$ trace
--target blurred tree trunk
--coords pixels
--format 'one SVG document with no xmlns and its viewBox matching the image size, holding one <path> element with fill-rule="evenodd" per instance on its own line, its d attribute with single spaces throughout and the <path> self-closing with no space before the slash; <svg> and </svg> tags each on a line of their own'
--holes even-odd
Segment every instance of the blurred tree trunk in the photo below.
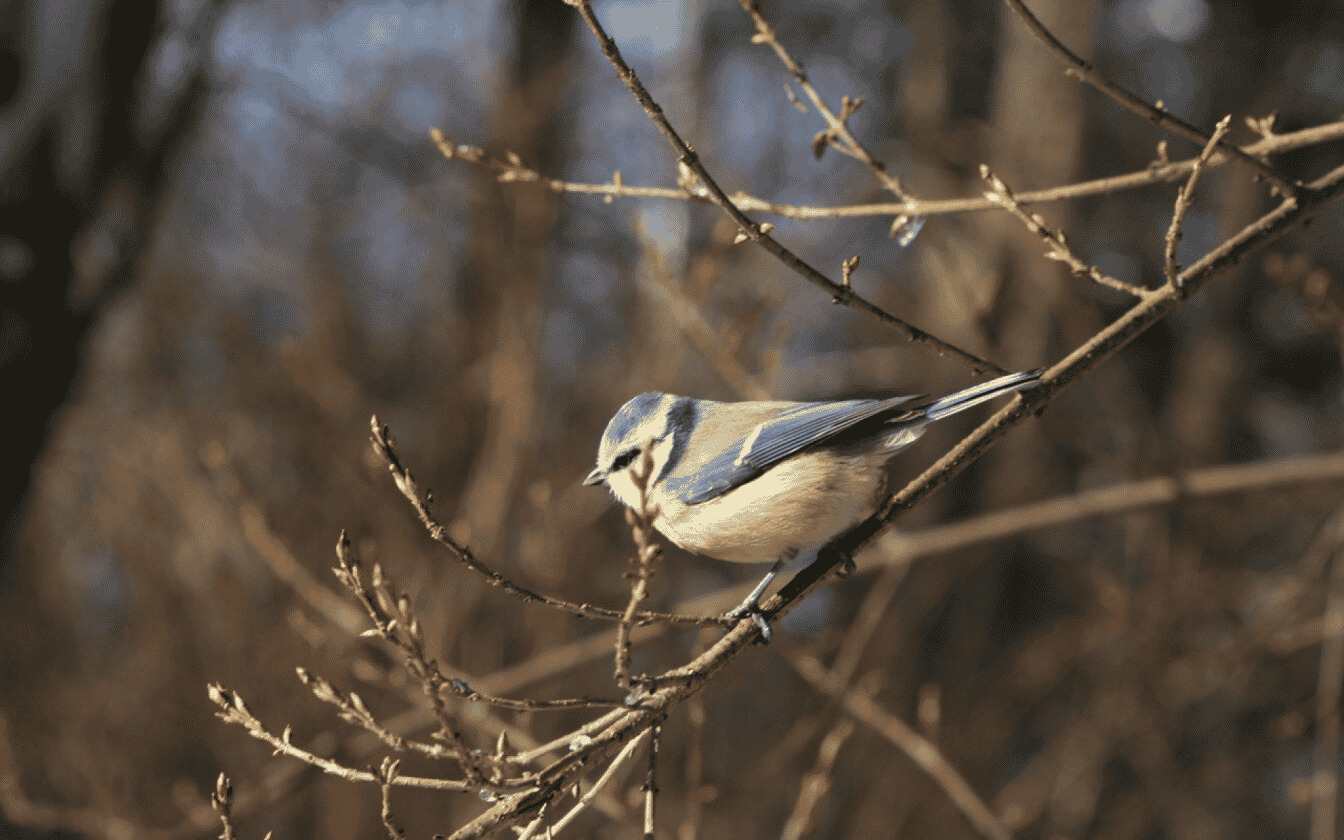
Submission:
<svg viewBox="0 0 1344 840">
<path fill-rule="evenodd" d="M 0 564 L 8 565 L 14 553 L 14 527 L 30 482 L 30 468 L 46 443 L 48 432 L 78 373 L 84 340 L 111 298 L 131 283 L 169 166 L 201 97 L 197 65 L 190 66 L 169 99 L 151 99 L 144 66 L 162 24 L 157 3 L 83 0 L 74 3 L 38 2 L 26 4 L 28 15 L 0 15 L 0 109 L 0 393 L 7 395 L 5 445 L 0 450 Z M 149 100 L 165 106 L 162 112 L 138 122 Z"/>
</svg>

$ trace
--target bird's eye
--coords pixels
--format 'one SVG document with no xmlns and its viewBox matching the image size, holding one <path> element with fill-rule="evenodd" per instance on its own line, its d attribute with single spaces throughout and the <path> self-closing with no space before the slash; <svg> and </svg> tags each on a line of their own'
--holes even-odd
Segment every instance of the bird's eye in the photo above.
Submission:
<svg viewBox="0 0 1344 840">
<path fill-rule="evenodd" d="M 638 449 L 633 448 L 623 452 L 614 459 L 611 470 L 615 471 L 623 469 L 633 462 L 639 453 Z"/>
</svg>

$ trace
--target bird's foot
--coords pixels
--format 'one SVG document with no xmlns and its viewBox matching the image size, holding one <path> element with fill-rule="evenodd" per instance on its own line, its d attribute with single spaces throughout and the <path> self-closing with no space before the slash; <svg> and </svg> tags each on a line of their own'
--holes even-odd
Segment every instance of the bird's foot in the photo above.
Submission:
<svg viewBox="0 0 1344 840">
<path fill-rule="evenodd" d="M 724 615 L 726 619 L 735 620 L 750 616 L 758 629 L 762 640 L 766 645 L 772 641 L 772 631 L 767 619 L 756 598 L 752 597 Z"/>
</svg>

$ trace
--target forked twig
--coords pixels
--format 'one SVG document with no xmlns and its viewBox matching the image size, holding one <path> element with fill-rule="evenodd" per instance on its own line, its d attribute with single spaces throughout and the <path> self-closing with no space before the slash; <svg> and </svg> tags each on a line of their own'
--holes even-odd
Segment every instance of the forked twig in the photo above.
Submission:
<svg viewBox="0 0 1344 840">
<path fill-rule="evenodd" d="M 653 522 L 657 515 L 657 507 L 649 500 L 648 488 L 653 472 L 652 447 L 645 447 L 643 454 L 632 476 L 639 493 L 640 509 L 624 508 L 625 518 L 631 529 L 636 548 L 635 567 L 631 574 L 632 582 L 630 599 L 624 614 L 617 626 L 614 676 L 617 686 L 630 692 L 640 680 L 632 678 L 630 634 L 637 614 L 648 594 L 648 585 L 654 571 L 654 566 L 661 554 L 661 547 L 655 542 Z"/>
<path fill-rule="evenodd" d="M 1066 264 L 1074 276 L 1090 278 L 1093 282 L 1142 299 L 1147 293 L 1146 289 L 1120 280 L 1104 273 L 1097 266 L 1086 263 L 1074 254 L 1063 231 L 1051 230 L 1039 214 L 1028 214 L 1021 206 L 1006 183 L 982 164 L 980 168 L 981 178 L 990 186 L 990 190 L 984 193 L 986 199 L 996 204 L 1021 221 L 1032 232 L 1041 238 L 1046 248 L 1046 258 Z"/>
<path fill-rule="evenodd" d="M 1073 52 L 1053 35 L 1025 5 L 1023 0 L 1005 0 L 1008 6 L 1053 53 L 1069 66 L 1068 74 L 1094 87 L 1126 108 L 1152 122 L 1202 146 L 1210 141 L 1209 136 L 1158 104 L 1150 104 L 1114 83 Z M 1305 188 L 1299 183 L 1291 183 L 1276 172 L 1271 166 L 1233 145 L 1219 141 L 1215 144 L 1220 152 L 1227 155 L 1235 162 L 1272 184 L 1280 195 L 1286 198 L 1293 196 Z"/>
<path fill-rule="evenodd" d="M 870 168 L 885 188 L 899 198 L 908 201 L 913 200 L 897 177 L 891 174 L 884 163 L 877 158 L 853 136 L 848 127 L 848 118 L 856 112 L 862 103 L 862 99 L 843 98 L 842 113 L 838 116 L 829 109 L 810 81 L 801 64 L 794 60 L 778 39 L 774 29 L 761 12 L 758 0 L 740 0 L 741 7 L 750 15 L 757 30 L 751 42 L 766 44 L 771 48 L 826 121 L 828 128 L 814 138 L 814 152 L 819 157 L 820 150 L 830 146 L 860 161 Z"/>
<path fill-rule="evenodd" d="M 474 556 L 468 548 L 457 543 L 429 509 L 429 500 L 399 458 L 389 428 L 380 424 L 376 416 L 371 418 L 372 440 L 375 449 L 387 463 L 397 488 L 411 504 L 432 539 L 444 546 L 467 568 L 483 577 L 491 584 L 526 602 L 535 602 L 575 615 L 595 619 L 619 621 L 624 617 L 624 611 L 573 602 L 539 593 L 518 584 L 500 574 Z M 690 616 L 641 611 L 637 615 L 639 622 L 658 622 L 697 626 L 723 626 L 729 622 L 721 616 Z"/>
<path fill-rule="evenodd" d="M 1176 260 L 1177 246 L 1183 235 L 1182 228 L 1184 219 L 1193 203 L 1193 193 L 1202 173 L 1218 144 L 1228 131 L 1232 120 L 1230 113 L 1218 123 L 1212 135 L 1196 160 L 1187 181 L 1178 192 L 1173 211 L 1172 219 L 1165 238 L 1164 261 L 1164 274 L 1169 284 L 1180 285 L 1180 267 Z"/>
<path fill-rule="evenodd" d="M 620 78 L 664 135 L 677 154 L 679 163 L 707 192 L 712 201 L 734 219 L 741 233 L 761 246 L 798 274 L 832 295 L 833 302 L 864 312 L 893 328 L 909 341 L 929 347 L 940 355 L 953 357 L 967 365 L 976 373 L 1007 373 L 1001 367 L 946 342 L 867 301 L 853 290 L 831 280 L 780 243 L 760 224 L 747 217 L 732 201 L 715 181 L 697 155 L 676 130 L 630 66 L 623 59 L 617 46 L 601 25 L 593 11 L 590 0 L 565 0 L 568 4 L 577 8 Z"/>
</svg>

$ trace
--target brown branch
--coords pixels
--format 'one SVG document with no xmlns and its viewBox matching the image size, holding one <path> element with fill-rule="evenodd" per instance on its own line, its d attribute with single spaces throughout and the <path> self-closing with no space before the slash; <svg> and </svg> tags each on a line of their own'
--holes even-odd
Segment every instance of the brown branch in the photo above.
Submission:
<svg viewBox="0 0 1344 840">
<path fill-rule="evenodd" d="M 1011 403 L 993 415 L 888 501 L 879 512 L 823 548 L 814 562 L 801 571 L 761 607 L 767 618 L 773 621 L 820 583 L 830 572 L 848 562 L 850 557 L 881 529 L 951 479 L 1028 416 L 1041 410 L 1064 388 L 1100 364 L 1217 277 L 1222 271 L 1315 217 L 1327 206 L 1344 197 L 1344 165 L 1311 183 L 1301 198 L 1285 198 L 1279 206 L 1243 229 L 1182 273 L 1180 284 L 1149 291 L 1136 305 L 1044 373 L 1038 386 L 1018 394 Z"/>
<path fill-rule="evenodd" d="M 670 188 L 625 185 L 618 171 L 610 184 L 569 182 L 545 176 L 516 160 L 492 157 L 478 147 L 452 144 L 438 129 L 431 129 L 431 135 L 443 155 L 494 171 L 501 182 L 535 183 L 556 193 L 600 195 L 607 201 L 617 198 L 643 198 L 716 204 L 704 186 Z M 801 220 L 887 216 L 928 217 L 996 209 L 998 205 L 982 196 L 946 199 L 914 199 L 904 202 L 878 202 L 827 207 L 776 203 L 738 191 L 730 199 L 739 210 L 761 212 Z M 1015 192 L 1015 199 L 1023 206 L 1080 198 L 1163 184 L 1179 182 L 1188 177 L 1196 158 L 1173 162 L 1161 160 L 1139 171 L 1037 190 Z M 1344 139 L 1344 120 L 1267 138 L 1240 148 L 1248 155 L 1261 156 L 1290 151 Z M 1231 156 L 1217 150 L 1207 165 L 1209 169 L 1230 163 Z"/>
<path fill-rule="evenodd" d="M 977 374 L 988 373 L 1002 374 L 1006 372 L 995 364 L 950 344 L 880 308 L 846 287 L 834 282 L 769 235 L 768 230 L 745 215 L 722 190 L 691 148 L 675 129 L 659 106 L 621 55 L 617 46 L 600 24 L 588 0 L 564 0 L 577 9 L 596 38 L 603 53 L 616 70 L 619 77 L 664 135 L 677 154 L 680 166 L 692 175 L 692 179 L 704 187 L 711 201 L 725 211 L 737 224 L 740 231 L 805 279 L 832 295 L 832 301 L 869 315 L 894 329 L 907 340 L 931 348 L 940 355 L 953 357 L 967 365 Z"/>
<path fill-rule="evenodd" d="M 652 447 L 646 447 L 640 462 L 632 476 L 639 491 L 640 509 L 624 508 L 625 519 L 631 530 L 636 549 L 635 568 L 631 575 L 632 580 L 630 601 L 617 627 L 615 647 L 615 661 L 614 678 L 617 685 L 627 692 L 633 690 L 638 681 L 632 677 L 630 636 L 636 615 L 648 594 L 648 585 L 662 549 L 654 540 L 654 521 L 658 512 L 657 507 L 650 502 L 648 495 L 648 484 L 653 472 Z"/>
<path fill-rule="evenodd" d="M 1008 6 L 1047 47 L 1069 67 L 1068 74 L 1094 87 L 1121 105 L 1155 124 L 1202 146 L 1209 142 L 1210 136 L 1166 110 L 1159 101 L 1156 105 L 1150 104 L 1112 82 L 1088 63 L 1074 53 L 1054 36 L 1025 5 L 1022 0 L 1005 0 Z M 1235 162 L 1272 184 L 1280 195 L 1286 197 L 1295 195 L 1305 188 L 1299 183 L 1291 183 L 1277 173 L 1271 166 L 1231 144 L 1219 141 L 1217 147 Z"/>
<path fill-rule="evenodd" d="M 279 736 L 271 733 L 247 708 L 241 696 L 217 684 L 209 686 L 209 697 L 219 708 L 215 715 L 226 722 L 243 726 L 251 736 L 271 746 L 276 753 L 292 757 L 332 775 L 351 781 L 380 784 L 381 780 L 375 774 L 350 768 L 292 744 L 292 732 L 288 726 Z M 442 791 L 474 791 L 479 786 L 468 781 L 406 776 L 399 776 L 391 783 L 403 786 Z"/>
<path fill-rule="evenodd" d="M 1133 296 L 1141 298 L 1146 293 L 1146 289 L 1120 280 L 1104 273 L 1098 267 L 1086 263 L 1074 254 L 1063 231 L 1051 230 L 1039 214 L 1027 214 L 1006 183 L 982 164 L 980 168 L 981 178 L 991 187 L 984 197 L 1000 207 L 1019 220 L 1033 233 L 1040 237 L 1045 245 L 1047 258 L 1067 265 L 1074 276 L 1090 278 L 1093 282 Z"/>
<path fill-rule="evenodd" d="M 773 28 L 762 14 L 757 0 L 740 0 L 741 7 L 751 16 L 757 31 L 751 42 L 765 44 L 770 47 L 827 122 L 829 128 L 818 136 L 824 143 L 860 161 L 870 168 L 885 188 L 908 203 L 913 200 L 897 177 L 888 172 L 887 167 L 853 136 L 848 127 L 847 121 L 863 102 L 844 97 L 841 116 L 836 116 L 826 105 L 811 83 L 801 65 L 795 61 L 779 41 Z M 836 144 L 837 139 L 844 145 Z"/>
<path fill-rule="evenodd" d="M 1173 476 L 1158 477 L 1075 493 L 1044 501 L 991 512 L 957 522 L 904 533 L 884 559 L 891 564 L 903 566 L 913 560 L 958 549 L 970 545 L 998 540 L 1027 531 L 1051 527 L 1090 517 L 1110 515 L 1192 499 L 1316 482 L 1344 480 L 1344 452 L 1196 469 Z"/>
<path fill-rule="evenodd" d="M 1218 123 L 1212 135 L 1196 160 L 1187 181 L 1178 192 L 1173 211 L 1172 219 L 1165 238 L 1164 261 L 1164 274 L 1169 284 L 1179 285 L 1180 266 L 1176 261 L 1176 252 L 1177 246 L 1182 237 L 1182 227 L 1184 219 L 1193 203 L 1193 193 L 1202 173 L 1219 142 L 1228 132 L 1231 122 L 1230 113 Z"/>
<path fill-rule="evenodd" d="M 524 601 L 538 603 L 581 617 L 613 621 L 621 621 L 625 611 L 572 602 L 539 593 L 515 583 L 492 569 L 474 556 L 468 548 L 457 543 L 429 509 L 429 499 L 400 460 L 388 427 L 380 424 L 376 416 L 371 418 L 372 440 L 375 449 L 386 462 L 398 489 L 410 503 L 432 539 L 447 548 L 467 568 L 485 578 L 487 582 Z M 642 611 L 637 614 L 639 622 L 659 622 L 698 626 L 724 626 L 728 621 L 720 616 L 691 616 Z"/>
</svg>

